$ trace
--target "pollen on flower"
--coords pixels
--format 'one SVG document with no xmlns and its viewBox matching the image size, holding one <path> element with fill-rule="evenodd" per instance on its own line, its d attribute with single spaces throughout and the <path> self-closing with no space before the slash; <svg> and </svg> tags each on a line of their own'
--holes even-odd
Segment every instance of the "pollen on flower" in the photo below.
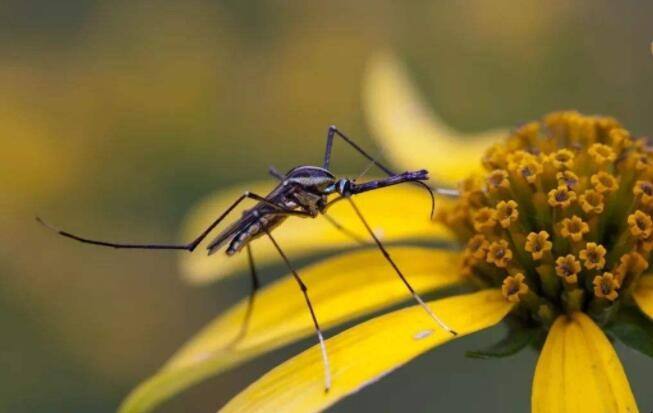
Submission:
<svg viewBox="0 0 653 413">
<path fill-rule="evenodd" d="M 632 139 L 629 132 L 626 130 L 618 127 L 610 128 L 609 135 L 609 140 L 611 144 L 614 148 L 622 149 L 622 150 L 632 145 Z"/>
<path fill-rule="evenodd" d="M 610 301 L 615 301 L 619 294 L 617 290 L 619 288 L 619 284 L 613 274 L 609 272 L 606 272 L 601 275 L 596 276 L 593 280 L 594 291 L 594 295 L 599 298 L 604 298 Z"/>
<path fill-rule="evenodd" d="M 500 241 L 495 241 L 490 244 L 486 258 L 487 262 L 496 266 L 500 268 L 506 268 L 511 261 L 513 256 L 512 252 L 507 241 L 505 240 L 498 240 Z"/>
<path fill-rule="evenodd" d="M 605 256 L 607 251 L 602 245 L 592 242 L 589 243 L 587 243 L 585 248 L 579 252 L 579 257 L 583 262 L 586 269 L 593 270 L 602 270 L 606 263 Z"/>
<path fill-rule="evenodd" d="M 568 238 L 575 242 L 578 242 L 582 240 L 584 235 L 589 232 L 589 227 L 587 223 L 583 221 L 580 217 L 575 215 L 570 218 L 566 218 L 562 220 L 561 225 L 560 233 L 564 238 Z"/>
<path fill-rule="evenodd" d="M 638 180 L 635 184 L 633 189 L 633 193 L 639 201 L 643 206 L 649 207 L 653 206 L 653 185 L 650 181 L 644 180 Z"/>
<path fill-rule="evenodd" d="M 549 233 L 546 231 L 541 231 L 537 233 L 532 232 L 528 234 L 526 239 L 525 250 L 531 253 L 534 260 L 541 260 L 546 252 L 551 251 L 553 244 L 549 239 Z"/>
<path fill-rule="evenodd" d="M 569 284 L 573 284 L 577 283 L 578 279 L 578 275 L 581 270 L 581 265 L 574 255 L 569 254 L 563 257 L 557 257 L 555 264 L 555 270 L 557 275 L 562 278 L 565 282 Z"/>
<path fill-rule="evenodd" d="M 650 237 L 653 230 L 653 221 L 649 215 L 639 210 L 636 211 L 636 212 L 628 216 L 627 220 L 629 229 L 631 234 L 636 238 L 641 240 L 645 240 Z"/>
<path fill-rule="evenodd" d="M 615 277 L 620 285 L 621 285 L 626 278 L 631 277 L 637 277 L 647 269 L 649 265 L 647 260 L 640 254 L 636 252 L 630 252 L 622 256 L 619 263 L 614 271 Z"/>
<path fill-rule="evenodd" d="M 508 174 L 506 170 L 500 169 L 496 169 L 489 174 L 487 178 L 488 189 L 491 191 L 497 191 L 501 189 L 506 189 L 510 188 L 510 184 L 508 178 Z"/>
<path fill-rule="evenodd" d="M 474 215 L 473 222 L 473 226 L 476 231 L 482 231 L 491 229 L 495 227 L 496 223 L 496 212 L 493 208 L 483 207 L 477 211 Z"/>
<path fill-rule="evenodd" d="M 564 209 L 570 206 L 572 202 L 576 200 L 576 195 L 574 191 L 570 191 L 567 186 L 561 185 L 554 189 L 548 192 L 548 202 L 550 206 Z"/>
<path fill-rule="evenodd" d="M 564 170 L 571 169 L 574 163 L 574 153 L 570 150 L 565 148 L 559 150 L 552 154 L 551 154 L 549 158 L 555 168 L 560 170 Z"/>
<path fill-rule="evenodd" d="M 496 209 L 496 218 L 499 223 L 504 229 L 507 228 L 518 219 L 519 215 L 518 208 L 518 204 L 513 200 L 509 200 L 507 201 L 501 201 L 497 204 Z"/>
<path fill-rule="evenodd" d="M 602 213 L 604 209 L 604 197 L 598 192 L 594 190 L 590 189 L 584 192 L 579 198 L 579 204 L 584 212 L 589 215 L 597 215 Z"/>
<path fill-rule="evenodd" d="M 543 171 L 543 167 L 541 163 L 535 159 L 523 159 L 518 165 L 513 164 L 513 170 L 523 178 L 527 183 L 532 184 L 536 183 L 537 179 Z"/>
<path fill-rule="evenodd" d="M 533 154 L 523 150 L 515 150 L 517 151 L 510 152 L 506 155 L 508 168 L 512 170 L 517 170 L 522 162 L 529 161 L 535 161 L 537 157 Z"/>
<path fill-rule="evenodd" d="M 602 194 L 605 194 L 615 192 L 618 188 L 618 182 L 617 178 L 610 174 L 603 171 L 598 173 L 591 176 L 590 181 L 596 191 Z"/>
<path fill-rule="evenodd" d="M 635 158 L 636 158 L 635 167 L 637 171 L 642 172 L 650 171 L 651 167 L 653 164 L 651 160 L 648 156 L 642 155 L 636 155 Z"/>
<path fill-rule="evenodd" d="M 579 179 L 577 175 L 571 171 L 567 170 L 565 171 L 557 172 L 556 177 L 559 186 L 566 186 L 568 190 L 572 191 L 576 190 L 579 183 Z"/>
<path fill-rule="evenodd" d="M 521 272 L 513 276 L 509 276 L 505 277 L 502 283 L 502 287 L 501 287 L 503 296 L 509 301 L 515 303 L 519 302 L 521 298 L 529 292 L 529 287 L 525 282 L 526 278 Z"/>
<path fill-rule="evenodd" d="M 489 243 L 484 235 L 478 234 L 470 239 L 467 244 L 467 250 L 470 255 L 477 260 L 481 260 L 485 259 L 488 249 Z"/>
<path fill-rule="evenodd" d="M 526 123 L 507 136 L 504 143 L 492 146 L 482 159 L 485 175 L 474 175 L 460 185 L 461 195 L 442 221 L 453 229 L 465 247 L 463 255 L 463 271 L 481 284 L 500 287 L 506 299 L 516 303 L 530 318 L 528 322 L 548 326 L 541 314 L 552 315 L 582 311 L 607 322 L 616 311 L 608 311 L 612 303 L 627 299 L 647 270 L 653 247 L 653 157 L 646 140 L 632 135 L 612 117 L 585 116 L 573 111 L 551 113 L 539 121 Z"/>
<path fill-rule="evenodd" d="M 591 146 L 588 150 L 589 154 L 592 158 L 598 165 L 602 165 L 606 163 L 610 163 L 615 161 L 616 157 L 615 153 L 610 146 L 603 144 L 596 143 Z"/>
</svg>

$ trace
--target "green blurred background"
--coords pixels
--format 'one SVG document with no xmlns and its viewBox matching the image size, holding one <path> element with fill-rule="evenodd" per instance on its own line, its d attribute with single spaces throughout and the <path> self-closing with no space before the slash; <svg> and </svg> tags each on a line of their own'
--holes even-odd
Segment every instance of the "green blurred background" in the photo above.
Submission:
<svg viewBox="0 0 653 413">
<path fill-rule="evenodd" d="M 435 2 L 347 1 L 317 2 L 245 1 L 4 1 L 0 7 L 0 387 L 0 412 L 111 412 L 132 387 L 152 373 L 194 332 L 248 291 L 247 277 L 236 277 L 208 287 L 189 287 L 179 279 L 175 253 L 103 250 L 55 238 L 32 221 L 36 213 L 70 230 L 107 239 L 141 241 L 175 241 L 185 214 L 197 201 L 226 185 L 264 177 L 269 163 L 283 169 L 320 160 L 327 125 L 334 123 L 369 146 L 360 92 L 366 61 L 377 49 L 392 48 L 407 62 L 419 86 L 433 106 L 450 124 L 466 132 L 511 125 L 563 108 L 614 115 L 636 134 L 647 135 L 653 131 L 653 58 L 651 54 L 653 3 L 634 1 L 497 1 Z M 395 411 L 409 407 L 416 411 L 527 411 L 535 354 L 527 351 L 513 358 L 494 361 L 465 360 L 464 351 L 501 336 L 500 328 L 436 350 L 335 407 L 333 411 Z M 309 340 L 264 357 L 196 387 L 163 406 L 161 411 L 212 411 L 277 362 L 313 343 Z M 620 346 L 619 351 L 643 411 L 653 408 L 650 384 L 653 362 Z M 365 166 L 354 154 L 340 150 L 336 167 L 349 172 Z M 263 272 L 267 281 L 283 272 L 277 267 Z"/>
</svg>

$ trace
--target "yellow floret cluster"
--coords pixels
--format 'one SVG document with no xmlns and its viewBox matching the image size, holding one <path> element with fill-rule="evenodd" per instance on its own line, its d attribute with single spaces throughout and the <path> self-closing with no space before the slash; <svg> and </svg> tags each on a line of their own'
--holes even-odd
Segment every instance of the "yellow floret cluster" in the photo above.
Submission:
<svg viewBox="0 0 653 413">
<path fill-rule="evenodd" d="M 546 324 L 563 312 L 586 311 L 598 318 L 609 313 L 611 307 L 628 298 L 642 273 L 646 270 L 653 245 L 653 157 L 645 139 L 635 139 L 614 118 L 582 115 L 572 111 L 550 113 L 540 121 L 528 123 L 515 131 L 502 143 L 492 146 L 483 157 L 484 174 L 473 176 L 460 183 L 460 196 L 453 204 L 440 210 L 438 219 L 451 228 L 464 246 L 463 272 L 481 286 L 500 286 L 506 299 L 523 306 L 531 317 Z"/>
</svg>

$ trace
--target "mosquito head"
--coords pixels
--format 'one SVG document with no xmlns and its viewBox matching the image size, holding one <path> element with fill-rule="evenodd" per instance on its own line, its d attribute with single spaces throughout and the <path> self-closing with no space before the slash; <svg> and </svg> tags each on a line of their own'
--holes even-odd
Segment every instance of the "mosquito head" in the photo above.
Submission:
<svg viewBox="0 0 653 413">
<path fill-rule="evenodd" d="M 325 192 L 329 193 L 337 193 L 343 196 L 347 196 L 351 195 L 351 184 L 352 186 L 351 180 L 345 178 L 341 178 L 334 182 L 331 186 L 327 188 Z"/>
</svg>

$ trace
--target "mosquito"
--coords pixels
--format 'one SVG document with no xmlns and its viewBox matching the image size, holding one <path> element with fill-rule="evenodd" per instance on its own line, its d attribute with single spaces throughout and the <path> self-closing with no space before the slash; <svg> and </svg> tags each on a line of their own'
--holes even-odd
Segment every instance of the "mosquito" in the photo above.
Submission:
<svg viewBox="0 0 653 413">
<path fill-rule="evenodd" d="M 117 243 L 90 239 L 50 226 L 38 217 L 37 221 L 62 236 L 84 243 L 121 249 L 180 250 L 192 252 L 243 200 L 250 199 L 257 202 L 253 207 L 244 211 L 241 217 L 218 235 L 207 245 L 208 255 L 214 254 L 226 245 L 225 253 L 230 256 L 246 249 L 252 283 L 249 305 L 245 318 L 247 323 L 255 294 L 260 285 L 253 257 L 251 244 L 253 240 L 264 236 L 269 239 L 296 281 L 305 299 L 320 346 L 324 369 L 325 393 L 331 388 L 331 371 L 324 338 L 305 283 L 271 232 L 289 217 L 314 218 L 322 215 L 336 228 L 360 243 L 367 243 L 345 228 L 327 214 L 327 210 L 336 203 L 346 199 L 376 246 L 415 300 L 437 324 L 452 335 L 458 334 L 428 307 L 411 285 L 371 227 L 352 198 L 353 195 L 403 183 L 417 184 L 428 190 L 431 198 L 431 218 L 435 207 L 433 191 L 424 181 L 428 180 L 428 170 L 409 171 L 397 174 L 375 159 L 335 126 L 330 126 L 326 138 L 326 148 L 322 166 L 303 165 L 293 168 L 284 175 L 271 166 L 269 172 L 281 182 L 267 196 L 263 196 L 247 191 L 239 197 L 195 239 L 187 244 L 145 244 Z M 339 137 L 388 176 L 384 178 L 361 183 L 349 178 L 336 178 L 330 170 L 331 155 L 335 136 Z M 455 191 L 444 189 L 435 189 L 438 194 L 455 195 Z M 329 200 L 331 194 L 337 197 Z"/>
</svg>

